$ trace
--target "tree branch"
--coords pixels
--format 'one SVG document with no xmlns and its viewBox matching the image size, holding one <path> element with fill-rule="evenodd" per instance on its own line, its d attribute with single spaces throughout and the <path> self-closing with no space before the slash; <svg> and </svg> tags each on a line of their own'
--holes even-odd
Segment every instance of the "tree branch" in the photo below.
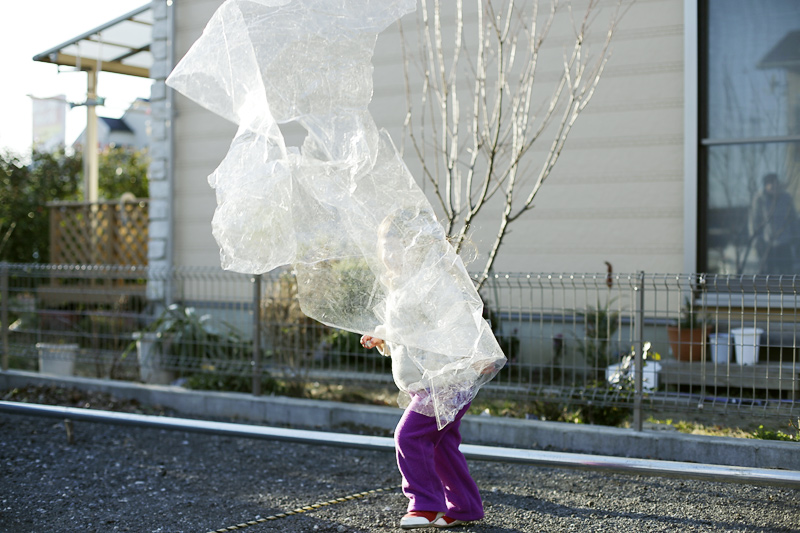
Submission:
<svg viewBox="0 0 800 533">
<path fill-rule="evenodd" d="M 420 113 L 415 113 L 408 67 L 405 63 L 407 113 L 405 125 L 413 147 L 422 164 L 425 181 L 433 182 L 433 191 L 445 213 L 447 234 L 455 238 L 454 245 L 459 252 L 475 221 L 484 213 L 489 201 L 503 191 L 502 210 L 496 214 L 497 231 L 478 281 L 479 286 L 487 279 L 511 224 L 534 206 L 534 199 L 558 162 L 577 118 L 592 98 L 607 64 L 612 36 L 633 0 L 618 0 L 596 61 L 590 59 L 586 43 L 589 30 L 600 12 L 601 0 L 590 0 L 582 18 L 576 19 L 569 3 L 566 11 L 560 10 L 558 0 L 551 0 L 546 11 L 534 0 L 531 9 L 522 12 L 523 5 L 507 0 L 500 5 L 490 0 L 475 0 L 477 19 L 473 33 L 465 21 L 463 0 L 456 0 L 452 41 L 445 42 L 444 5 L 443 0 L 421 0 L 422 8 L 419 19 L 421 72 L 423 94 L 418 96 Z M 571 21 L 574 37 L 572 49 L 562 59 L 562 72 L 545 98 L 537 104 L 534 88 L 539 85 L 537 74 L 544 44 L 561 12 Z M 536 143 L 544 142 L 542 135 L 553 134 L 543 161 L 529 156 Z M 471 90 L 470 117 L 462 116 L 461 95 Z M 539 169 L 529 175 L 527 170 L 535 161 Z M 462 133 L 462 119 L 468 130 L 467 136 Z M 466 60 L 471 69 L 459 65 Z M 404 57 L 411 54 L 403 47 Z"/>
</svg>

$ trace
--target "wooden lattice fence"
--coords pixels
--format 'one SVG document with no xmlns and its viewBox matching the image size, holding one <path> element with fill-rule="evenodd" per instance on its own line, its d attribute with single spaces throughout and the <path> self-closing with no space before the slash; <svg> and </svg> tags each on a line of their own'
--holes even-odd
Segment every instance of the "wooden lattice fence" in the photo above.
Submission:
<svg viewBox="0 0 800 533">
<path fill-rule="evenodd" d="M 117 201 L 98 202 L 93 204 L 57 202 L 47 204 L 50 211 L 50 264 L 106 265 L 140 266 L 148 263 L 148 199 L 130 199 Z"/>
</svg>

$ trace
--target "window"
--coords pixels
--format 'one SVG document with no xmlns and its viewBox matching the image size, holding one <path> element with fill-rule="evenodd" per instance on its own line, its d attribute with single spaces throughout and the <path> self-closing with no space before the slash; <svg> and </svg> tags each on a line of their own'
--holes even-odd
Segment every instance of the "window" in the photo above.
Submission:
<svg viewBox="0 0 800 533">
<path fill-rule="evenodd" d="M 800 3 L 796 0 L 704 0 L 700 2 L 699 25 L 699 135 L 699 270 L 707 272 L 725 274 L 800 274 L 800 94 Z"/>
</svg>

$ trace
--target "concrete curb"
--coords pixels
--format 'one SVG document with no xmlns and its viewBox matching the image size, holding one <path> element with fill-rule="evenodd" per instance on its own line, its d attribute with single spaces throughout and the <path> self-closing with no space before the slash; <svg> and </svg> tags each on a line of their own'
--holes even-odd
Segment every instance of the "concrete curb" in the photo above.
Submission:
<svg viewBox="0 0 800 533">
<path fill-rule="evenodd" d="M 527 449 L 541 449 L 623 457 L 681 461 L 744 467 L 800 470 L 800 447 L 797 443 L 721 437 L 713 437 L 647 430 L 637 432 L 627 429 L 482 416 L 465 416 L 461 429 L 464 442 Z M 240 393 L 194 391 L 172 386 L 161 386 L 111 380 L 45 375 L 33 372 L 9 371 L 0 373 L 0 391 L 30 385 L 55 385 L 107 393 L 121 399 L 134 399 L 143 404 L 164 406 L 185 415 L 231 418 L 240 421 L 330 430 L 358 427 L 378 432 L 392 432 L 403 412 L 397 408 L 267 396 L 257 397 Z"/>
</svg>

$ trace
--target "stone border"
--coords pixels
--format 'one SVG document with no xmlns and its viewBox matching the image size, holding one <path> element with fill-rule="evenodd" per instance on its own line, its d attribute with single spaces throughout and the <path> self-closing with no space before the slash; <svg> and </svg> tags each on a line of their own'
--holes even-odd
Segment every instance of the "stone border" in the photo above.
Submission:
<svg viewBox="0 0 800 533">
<path fill-rule="evenodd" d="M 465 416 L 461 427 L 464 443 L 638 458 L 680 461 L 757 468 L 777 468 L 800 471 L 800 446 L 793 442 L 693 435 L 651 430 L 636 432 L 629 429 L 484 416 Z M 9 371 L 0 373 L 0 390 L 33 385 L 54 385 L 107 393 L 121 399 L 134 399 L 145 405 L 158 405 L 175 410 L 182 415 L 228 418 L 243 422 L 326 430 L 361 428 L 376 433 L 387 434 L 394 429 L 403 411 L 397 408 L 289 398 L 276 396 L 255 396 L 239 393 L 193 391 L 174 386 L 147 385 L 122 381 L 73 377 L 48 376 L 34 372 Z"/>
</svg>

